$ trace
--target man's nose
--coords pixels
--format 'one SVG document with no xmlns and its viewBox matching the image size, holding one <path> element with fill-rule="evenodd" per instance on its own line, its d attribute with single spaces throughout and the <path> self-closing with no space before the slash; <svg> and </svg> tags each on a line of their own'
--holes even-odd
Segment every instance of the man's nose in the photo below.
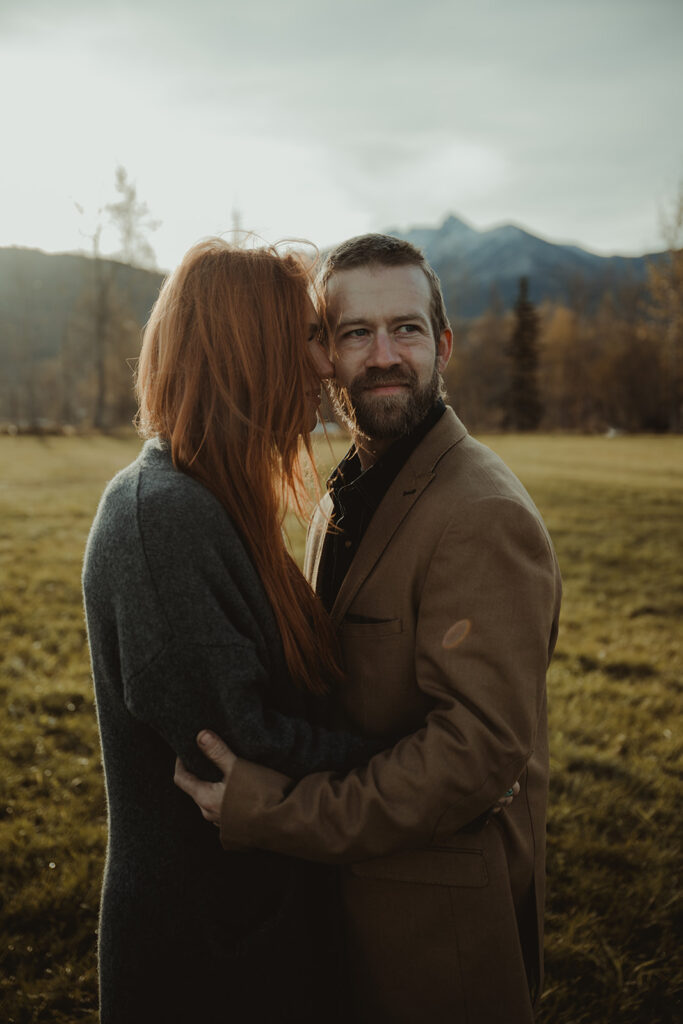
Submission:
<svg viewBox="0 0 683 1024">
<path fill-rule="evenodd" d="M 366 361 L 366 365 L 381 367 L 388 367 L 396 365 L 401 361 L 397 346 L 393 335 L 388 331 L 381 327 L 376 333 Z"/>
</svg>

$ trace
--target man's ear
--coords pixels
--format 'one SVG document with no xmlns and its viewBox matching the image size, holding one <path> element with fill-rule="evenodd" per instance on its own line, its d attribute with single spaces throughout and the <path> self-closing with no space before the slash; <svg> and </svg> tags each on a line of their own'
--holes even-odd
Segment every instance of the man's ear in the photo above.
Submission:
<svg viewBox="0 0 683 1024">
<path fill-rule="evenodd" d="M 453 348 L 453 333 L 450 328 L 446 328 L 440 335 L 437 344 L 437 366 L 440 373 L 442 374 L 450 359 Z"/>
</svg>

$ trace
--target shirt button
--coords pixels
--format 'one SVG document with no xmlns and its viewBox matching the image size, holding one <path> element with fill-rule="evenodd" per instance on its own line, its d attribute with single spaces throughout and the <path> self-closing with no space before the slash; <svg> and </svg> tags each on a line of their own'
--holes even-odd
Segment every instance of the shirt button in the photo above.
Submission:
<svg viewBox="0 0 683 1024">
<path fill-rule="evenodd" d="M 348 549 L 352 547 L 352 541 L 348 540 L 346 540 L 345 543 L 345 547 Z"/>
</svg>

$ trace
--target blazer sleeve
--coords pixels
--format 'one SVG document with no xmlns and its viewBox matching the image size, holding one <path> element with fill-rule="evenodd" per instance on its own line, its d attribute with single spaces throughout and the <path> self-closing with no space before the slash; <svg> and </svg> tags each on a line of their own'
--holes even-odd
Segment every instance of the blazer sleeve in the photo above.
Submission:
<svg viewBox="0 0 683 1024">
<path fill-rule="evenodd" d="M 545 712 L 545 674 L 556 636 L 560 583 L 554 552 L 541 522 L 529 509 L 514 500 L 495 497 L 474 502 L 467 515 L 455 515 L 433 552 L 420 599 L 415 644 L 415 681 L 433 702 L 423 727 L 345 776 L 328 772 L 311 775 L 295 783 L 284 775 L 238 759 L 222 805 L 221 838 L 224 847 L 254 846 L 316 860 L 335 862 L 360 860 L 425 845 L 443 833 L 453 833 L 485 812 L 520 776 L 534 748 L 538 723 Z M 449 644 L 450 629 L 465 620 L 469 623 L 469 634 L 457 648 Z"/>
</svg>

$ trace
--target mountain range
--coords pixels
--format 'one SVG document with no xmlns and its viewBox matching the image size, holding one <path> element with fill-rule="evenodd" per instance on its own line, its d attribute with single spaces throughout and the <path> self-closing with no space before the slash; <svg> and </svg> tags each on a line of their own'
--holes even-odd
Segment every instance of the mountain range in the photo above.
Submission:
<svg viewBox="0 0 683 1024">
<path fill-rule="evenodd" d="M 439 227 L 417 227 L 406 230 L 390 229 L 389 234 L 406 239 L 421 248 L 440 277 L 450 317 L 466 319 L 480 315 L 494 300 L 509 309 L 515 302 L 520 277 L 528 277 L 530 298 L 533 302 L 554 301 L 567 302 L 578 287 L 589 305 L 595 305 L 606 291 L 646 280 L 648 263 L 662 257 L 658 252 L 638 257 L 600 256 L 578 246 L 549 242 L 511 223 L 485 230 L 478 230 L 451 214 Z"/>
<path fill-rule="evenodd" d="M 479 315 L 495 300 L 503 309 L 514 305 L 520 276 L 528 277 L 531 301 L 567 301 L 579 286 L 584 300 L 594 305 L 607 290 L 644 281 L 649 261 L 657 261 L 659 253 L 639 257 L 599 256 L 577 246 L 552 243 L 511 224 L 480 231 L 455 216 L 448 216 L 439 227 L 420 227 L 390 232 L 421 247 L 442 280 L 446 302 L 451 318 L 466 319 Z M 0 357 L 6 359 L 20 351 L 34 359 L 49 358 L 59 351 L 73 314 L 92 292 L 94 268 L 91 257 L 75 254 L 47 254 L 39 250 L 14 247 L 0 249 Z M 128 313 L 140 326 L 145 324 L 162 282 L 163 273 L 134 267 L 112 260 L 101 261 Z"/>
</svg>

